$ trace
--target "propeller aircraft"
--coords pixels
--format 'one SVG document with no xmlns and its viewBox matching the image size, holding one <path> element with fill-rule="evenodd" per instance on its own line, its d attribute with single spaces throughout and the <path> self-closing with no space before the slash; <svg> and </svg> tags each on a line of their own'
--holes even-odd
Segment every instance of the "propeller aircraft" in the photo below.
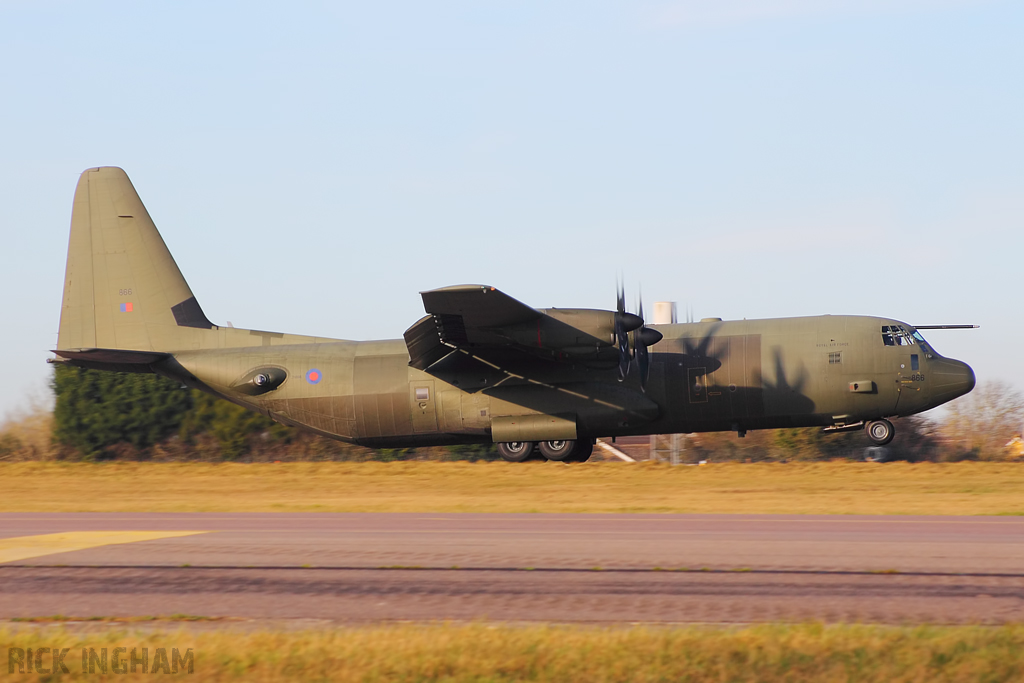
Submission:
<svg viewBox="0 0 1024 683">
<path fill-rule="evenodd" d="M 494 442 L 504 460 L 519 462 L 538 454 L 551 461 L 582 461 L 591 455 L 596 438 L 636 435 L 748 430 L 817 426 L 829 431 L 864 430 L 874 444 L 887 444 L 896 433 L 891 419 L 926 411 L 971 391 L 976 379 L 968 364 L 940 356 L 919 332 L 932 326 L 915 326 L 887 318 L 842 315 L 735 321 L 707 318 L 695 323 L 650 325 L 639 312 L 629 313 L 620 287 L 615 310 L 533 308 L 488 285 L 459 285 L 421 292 L 425 315 L 396 340 L 351 341 L 218 326 L 209 321 L 179 270 L 127 175 L 117 167 L 99 167 L 83 171 L 74 196 L 66 274 L 55 362 L 102 370 L 156 373 L 259 412 L 276 421 L 340 440 L 372 447 L 401 447 Z"/>
</svg>

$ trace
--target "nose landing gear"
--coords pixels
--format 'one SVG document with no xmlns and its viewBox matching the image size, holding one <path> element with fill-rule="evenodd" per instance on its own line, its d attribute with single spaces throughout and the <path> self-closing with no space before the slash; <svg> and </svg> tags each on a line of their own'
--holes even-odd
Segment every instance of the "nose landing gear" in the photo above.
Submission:
<svg viewBox="0 0 1024 683">
<path fill-rule="evenodd" d="M 868 437 L 876 446 L 883 446 L 891 442 L 895 434 L 895 429 L 891 422 L 882 418 L 881 420 L 871 421 L 866 424 L 865 430 Z"/>
</svg>

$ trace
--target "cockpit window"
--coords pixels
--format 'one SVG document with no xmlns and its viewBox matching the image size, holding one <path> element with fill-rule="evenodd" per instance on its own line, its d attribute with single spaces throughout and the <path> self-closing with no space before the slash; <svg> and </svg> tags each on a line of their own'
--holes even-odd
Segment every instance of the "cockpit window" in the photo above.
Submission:
<svg viewBox="0 0 1024 683">
<path fill-rule="evenodd" d="M 897 325 L 882 326 L 881 332 L 884 345 L 889 346 L 911 346 L 916 344 L 917 340 L 924 341 L 916 331 L 912 334 L 904 327 Z"/>
<path fill-rule="evenodd" d="M 918 342 L 921 350 L 929 359 L 933 357 L 934 351 L 930 347 L 919 331 L 915 330 L 912 335 Z"/>
</svg>

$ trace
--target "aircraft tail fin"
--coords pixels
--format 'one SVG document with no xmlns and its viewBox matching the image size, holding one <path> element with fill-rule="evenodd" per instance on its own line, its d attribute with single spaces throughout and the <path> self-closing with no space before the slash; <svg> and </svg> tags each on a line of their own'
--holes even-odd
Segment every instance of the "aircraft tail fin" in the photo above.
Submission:
<svg viewBox="0 0 1024 683">
<path fill-rule="evenodd" d="M 214 328 L 193 295 L 126 173 L 117 167 L 91 168 L 82 173 L 75 192 L 57 349 L 118 349 L 140 351 L 169 351 L 187 348 L 198 330 Z"/>
</svg>

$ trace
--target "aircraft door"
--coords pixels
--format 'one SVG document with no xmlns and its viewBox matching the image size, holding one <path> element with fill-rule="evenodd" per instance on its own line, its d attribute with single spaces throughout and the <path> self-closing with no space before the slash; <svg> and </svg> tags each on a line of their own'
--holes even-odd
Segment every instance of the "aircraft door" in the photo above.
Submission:
<svg viewBox="0 0 1024 683">
<path fill-rule="evenodd" d="M 415 381 L 410 384 L 410 395 L 413 429 L 415 433 L 438 432 L 438 425 L 436 413 L 436 399 L 433 380 Z"/>
<path fill-rule="evenodd" d="M 913 409 L 913 404 L 919 401 L 922 383 L 924 382 L 924 375 L 920 371 L 920 352 L 916 353 L 904 353 L 897 374 L 896 382 L 897 388 L 897 398 L 896 409 Z M 917 348 L 911 347 L 915 352 Z"/>
<path fill-rule="evenodd" d="M 895 371 L 895 380 L 894 384 L 895 390 L 894 410 L 914 410 L 914 404 L 920 400 L 920 389 L 925 378 L 921 370 L 921 352 L 911 332 L 901 325 L 882 326 L 882 336 L 884 345 L 891 348 L 886 350 Z"/>
</svg>

